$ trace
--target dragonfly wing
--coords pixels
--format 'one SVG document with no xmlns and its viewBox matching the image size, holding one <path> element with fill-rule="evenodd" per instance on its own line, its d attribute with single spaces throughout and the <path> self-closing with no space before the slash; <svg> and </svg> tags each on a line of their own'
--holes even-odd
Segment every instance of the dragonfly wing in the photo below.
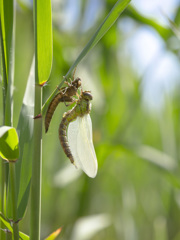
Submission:
<svg viewBox="0 0 180 240">
<path fill-rule="evenodd" d="M 77 139 L 80 126 L 79 127 L 80 122 L 77 117 L 77 119 L 69 124 L 67 135 L 68 137 L 68 141 L 70 148 L 72 154 L 75 161 L 75 163 L 74 161 L 76 167 L 78 168 L 82 168 L 79 158 L 77 151 Z"/>
<path fill-rule="evenodd" d="M 68 131 L 68 139 L 70 147 L 71 150 L 75 160 L 75 164 L 83 170 L 88 176 L 93 178 L 96 176 L 98 167 L 96 155 L 93 144 L 92 137 L 92 124 L 91 119 L 89 114 L 87 114 L 82 117 L 78 117 L 75 121 L 70 124 Z"/>
<path fill-rule="evenodd" d="M 78 140 L 77 150 L 80 161 L 81 162 L 83 171 L 90 177 L 95 177 L 97 173 L 97 169 L 98 167 L 96 155 L 92 139 L 92 122 L 89 114 L 87 114 L 82 117 L 79 117 L 80 124 L 78 136 L 77 140 Z"/>
</svg>

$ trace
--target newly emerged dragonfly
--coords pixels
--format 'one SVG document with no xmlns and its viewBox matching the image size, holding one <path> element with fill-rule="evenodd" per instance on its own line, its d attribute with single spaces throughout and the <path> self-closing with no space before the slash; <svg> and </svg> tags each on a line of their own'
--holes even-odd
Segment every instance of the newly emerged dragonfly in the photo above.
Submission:
<svg viewBox="0 0 180 240">
<path fill-rule="evenodd" d="M 93 144 L 92 139 L 92 124 L 91 119 L 89 114 L 91 109 L 90 101 L 92 100 L 92 94 L 88 91 L 82 91 L 80 96 L 75 106 L 70 110 L 64 114 L 61 122 L 59 128 L 59 136 L 60 142 L 65 153 L 70 160 L 77 168 L 81 168 L 88 176 L 93 178 L 96 176 L 98 167 L 96 155 Z M 68 138 L 66 131 L 68 126 Z"/>
<path fill-rule="evenodd" d="M 75 101 L 76 100 L 72 97 L 75 95 L 77 95 L 77 91 L 78 89 L 81 85 L 81 79 L 79 78 L 74 79 L 71 83 L 66 82 L 64 83 L 68 84 L 68 87 L 64 87 L 59 90 L 59 91 L 52 100 L 49 105 L 46 113 L 45 120 L 45 132 L 47 133 L 53 115 L 55 111 L 55 110 L 60 102 L 71 102 L 71 103 Z"/>
</svg>

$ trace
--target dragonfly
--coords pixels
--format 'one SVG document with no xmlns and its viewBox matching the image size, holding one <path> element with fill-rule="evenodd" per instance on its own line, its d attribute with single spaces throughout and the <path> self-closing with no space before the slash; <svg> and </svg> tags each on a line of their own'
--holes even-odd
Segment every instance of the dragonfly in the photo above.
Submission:
<svg viewBox="0 0 180 240">
<path fill-rule="evenodd" d="M 45 130 L 46 134 L 49 128 L 50 123 L 54 113 L 57 107 L 60 102 L 64 102 L 66 105 L 66 101 L 67 102 L 73 103 L 75 100 L 76 99 L 72 96 L 76 95 L 79 96 L 77 92 L 79 88 L 81 85 L 81 79 L 78 77 L 70 83 L 66 81 L 65 82 L 68 86 L 69 87 L 64 87 L 59 90 L 59 91 L 52 100 L 49 105 L 46 113 L 45 120 Z"/>
<path fill-rule="evenodd" d="M 92 124 L 90 116 L 91 104 L 90 102 L 93 98 L 89 91 L 82 91 L 77 101 L 75 106 L 64 114 L 61 122 L 59 126 L 59 137 L 61 145 L 66 155 L 70 160 L 77 168 L 81 168 L 89 177 L 93 178 L 96 176 L 98 167 L 97 159 L 92 139 Z M 68 132 L 67 130 L 68 127 Z"/>
</svg>

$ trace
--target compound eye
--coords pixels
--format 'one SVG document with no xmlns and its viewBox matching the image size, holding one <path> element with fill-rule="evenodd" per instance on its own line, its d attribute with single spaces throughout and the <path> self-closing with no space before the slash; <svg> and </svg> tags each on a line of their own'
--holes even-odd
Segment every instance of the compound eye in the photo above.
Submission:
<svg viewBox="0 0 180 240">
<path fill-rule="evenodd" d="M 90 92 L 83 92 L 84 98 L 88 100 L 92 100 L 93 98 Z"/>
</svg>

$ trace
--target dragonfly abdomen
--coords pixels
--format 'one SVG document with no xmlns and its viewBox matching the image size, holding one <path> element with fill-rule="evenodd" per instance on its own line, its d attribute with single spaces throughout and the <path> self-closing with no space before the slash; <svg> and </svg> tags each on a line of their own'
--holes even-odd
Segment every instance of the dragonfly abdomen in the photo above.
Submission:
<svg viewBox="0 0 180 240">
<path fill-rule="evenodd" d="M 61 145 L 67 157 L 70 159 L 71 163 L 74 163 L 74 159 L 69 146 L 67 136 L 67 128 L 70 122 L 73 121 L 77 117 L 74 111 L 73 110 L 69 110 L 71 111 L 66 112 L 63 117 L 59 127 L 59 137 Z"/>
<path fill-rule="evenodd" d="M 82 94 L 80 95 L 78 100 L 72 110 L 70 110 L 64 114 L 61 122 L 59 128 L 59 137 L 61 145 L 67 157 L 70 159 L 71 163 L 74 163 L 74 158 L 71 151 L 68 141 L 67 134 L 67 128 L 70 122 L 74 121 L 77 117 L 81 117 L 82 118 L 90 112 L 90 100 L 92 100 L 92 96 L 89 91 L 85 91 L 80 93 Z"/>
<path fill-rule="evenodd" d="M 50 123 L 53 115 L 55 111 L 57 106 L 58 106 L 59 102 L 71 102 L 75 101 L 73 99 L 73 97 L 63 96 L 62 92 L 61 92 L 57 94 L 51 102 L 48 108 L 45 118 L 45 132 L 47 132 L 49 128 Z"/>
</svg>

